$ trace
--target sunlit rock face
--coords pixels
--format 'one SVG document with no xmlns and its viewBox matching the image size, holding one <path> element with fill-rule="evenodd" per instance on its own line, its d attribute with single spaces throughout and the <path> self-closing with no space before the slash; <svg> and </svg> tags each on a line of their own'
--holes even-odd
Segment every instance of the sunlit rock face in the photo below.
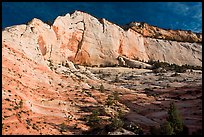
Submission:
<svg viewBox="0 0 204 137">
<path fill-rule="evenodd" d="M 60 49 L 64 56 L 66 58 L 76 63 L 86 65 L 106 65 L 117 64 L 118 62 L 116 58 L 120 55 L 126 55 L 127 57 L 134 58 L 138 57 L 144 60 L 149 60 L 145 50 L 144 45 L 144 41 L 142 36 L 136 32 L 132 30 L 125 31 L 120 27 L 104 19 L 98 19 L 86 13 L 81 12 L 77 11 L 72 14 L 68 14 L 63 17 L 58 17 L 54 22 L 52 27 L 56 34 L 58 38 L 59 44 Z"/>
<path fill-rule="evenodd" d="M 72 61 L 78 64 L 93 66 L 99 66 L 101 65 L 106 66 L 116 64 L 118 64 L 117 56 L 121 55 L 125 56 L 131 59 L 137 59 L 147 61 L 151 59 L 156 60 L 165 61 L 170 63 L 174 63 L 180 65 L 184 64 L 195 65 L 201 65 L 202 61 L 202 47 L 200 43 L 197 43 L 202 41 L 202 36 L 201 38 L 197 35 L 191 32 L 185 31 L 181 31 L 165 30 L 145 24 L 146 28 L 137 28 L 137 31 L 133 26 L 126 30 L 104 19 L 98 19 L 86 13 L 77 11 L 72 14 L 68 14 L 62 17 L 58 17 L 54 22 L 52 28 L 56 34 L 57 38 L 57 43 L 61 54 L 65 60 L 67 59 Z M 159 33 L 160 37 L 155 35 Z M 153 30 L 159 30 L 157 31 L 151 31 Z"/>
<path fill-rule="evenodd" d="M 128 29 L 123 28 L 104 19 L 98 19 L 86 13 L 79 11 L 75 11 L 74 13 L 63 16 L 60 16 L 56 18 L 52 26 L 50 26 L 37 19 L 34 19 L 26 25 L 20 25 L 7 28 L 3 33 L 3 43 L 15 43 L 15 47 L 21 49 L 33 59 L 44 64 L 46 60 L 49 60 L 56 64 L 62 63 L 68 60 L 78 64 L 92 66 L 106 66 L 119 64 L 117 59 L 119 55 L 125 56 L 131 59 L 137 59 L 147 61 L 151 59 L 156 60 L 164 61 L 181 65 L 183 64 L 196 65 L 201 66 L 202 62 L 202 47 L 201 45 L 202 37 L 191 32 L 185 31 L 179 31 L 165 30 L 145 24 L 141 25 L 141 23 L 133 23 L 128 26 Z"/>
</svg>

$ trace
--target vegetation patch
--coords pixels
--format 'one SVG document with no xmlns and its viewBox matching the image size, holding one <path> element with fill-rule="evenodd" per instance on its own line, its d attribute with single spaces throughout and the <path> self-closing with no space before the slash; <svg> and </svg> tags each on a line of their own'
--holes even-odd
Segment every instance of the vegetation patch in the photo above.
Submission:
<svg viewBox="0 0 204 137">
<path fill-rule="evenodd" d="M 182 66 L 172 63 L 174 64 L 170 64 L 166 62 L 160 62 L 159 60 L 157 61 L 149 60 L 147 63 L 152 65 L 153 66 L 153 70 L 157 70 L 157 69 L 162 68 L 168 71 L 168 70 L 177 72 L 178 73 L 182 73 L 186 72 L 187 69 L 193 70 L 191 69 L 198 70 L 202 70 L 202 67 L 200 66 L 195 66 L 184 64 L 186 65 L 180 65 Z M 158 71 L 154 71 L 156 72 Z"/>
<path fill-rule="evenodd" d="M 152 135 L 187 135 L 188 133 L 188 128 L 184 125 L 181 117 L 173 101 L 171 104 L 170 102 L 170 106 L 168 112 L 168 118 L 167 116 L 166 122 L 165 122 L 160 125 L 160 127 L 151 127 L 150 131 Z"/>
</svg>

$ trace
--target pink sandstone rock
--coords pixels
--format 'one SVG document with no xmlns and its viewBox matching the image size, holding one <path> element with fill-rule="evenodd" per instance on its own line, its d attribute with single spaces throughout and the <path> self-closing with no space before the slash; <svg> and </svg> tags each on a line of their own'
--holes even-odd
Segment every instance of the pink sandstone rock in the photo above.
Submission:
<svg viewBox="0 0 204 137">
<path fill-rule="evenodd" d="M 150 30 L 140 30 L 147 31 L 148 34 L 140 32 L 138 28 L 136 32 L 133 26 L 131 29 L 125 30 L 118 26 L 104 19 L 98 19 L 86 13 L 80 11 L 76 11 L 72 14 L 67 14 L 64 16 L 60 16 L 56 18 L 52 26 L 50 26 L 37 19 L 33 19 L 28 25 L 19 25 L 6 28 L 3 32 L 3 43 L 12 43 L 19 48 L 23 48 L 25 54 L 28 54 L 32 59 L 45 65 L 46 60 L 50 60 L 54 64 L 58 64 L 69 60 L 77 64 L 93 66 L 106 66 L 118 64 L 117 57 L 120 55 L 125 56 L 131 59 L 137 59 L 147 61 L 151 59 L 163 61 L 180 65 L 185 64 L 202 66 L 202 47 L 200 43 L 194 43 L 200 40 L 197 40 L 193 43 L 185 42 L 189 40 L 180 42 L 168 40 L 165 38 L 155 39 L 158 37 L 149 38 L 145 36 L 150 36 Z M 171 30 L 163 32 L 165 30 L 153 27 L 147 27 L 153 30 L 160 30 L 163 35 L 171 32 Z M 173 34 L 174 30 L 171 34 L 172 37 L 178 34 Z M 184 35 L 181 30 L 177 33 Z M 151 36 L 155 33 L 151 32 Z M 192 32 L 190 35 L 194 35 Z"/>
</svg>

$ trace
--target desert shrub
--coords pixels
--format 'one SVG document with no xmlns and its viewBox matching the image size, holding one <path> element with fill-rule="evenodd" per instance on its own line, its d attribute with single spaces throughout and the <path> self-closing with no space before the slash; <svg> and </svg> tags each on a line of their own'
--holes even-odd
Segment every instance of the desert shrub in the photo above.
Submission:
<svg viewBox="0 0 204 137">
<path fill-rule="evenodd" d="M 53 70 L 54 66 L 51 60 L 48 59 L 47 61 L 49 62 L 48 66 L 49 66 L 51 70 L 52 68 Z"/>
<path fill-rule="evenodd" d="M 104 86 L 103 85 L 102 83 L 100 86 L 100 92 L 104 92 L 105 90 Z"/>
<path fill-rule="evenodd" d="M 67 131 L 68 128 L 66 124 L 63 122 L 63 123 L 59 125 L 60 130 L 59 128 L 60 132 L 64 132 Z"/>
<path fill-rule="evenodd" d="M 117 91 L 113 93 L 113 96 L 114 100 L 119 100 L 119 93 Z"/>
<path fill-rule="evenodd" d="M 175 72 L 182 73 L 186 72 L 186 69 L 188 69 L 182 66 L 177 66 L 174 68 Z"/>
<path fill-rule="evenodd" d="M 201 70 L 202 70 L 202 67 L 200 66 L 195 66 L 184 64 L 186 65 L 182 65 L 183 68 L 188 69 Z"/>
<path fill-rule="evenodd" d="M 120 108 L 118 111 L 118 118 L 121 118 L 119 119 L 125 120 L 125 116 L 124 118 L 125 114 Z"/>
<path fill-rule="evenodd" d="M 173 63 L 174 64 L 170 64 L 166 62 L 161 62 L 158 60 L 159 61 L 150 60 L 146 63 L 153 65 L 153 68 L 151 69 L 156 70 L 159 68 L 162 68 L 166 70 L 169 70 L 174 71 L 179 73 L 183 73 L 186 72 L 187 69 L 189 69 L 202 70 L 202 67 L 200 66 L 196 66 L 186 65 L 188 64 L 182 65 L 180 66 Z"/>
<path fill-rule="evenodd" d="M 111 106 L 114 104 L 114 100 L 113 96 L 109 95 L 107 101 L 106 100 L 106 105 Z"/>
<path fill-rule="evenodd" d="M 113 62 L 108 62 L 108 61 L 104 63 L 99 65 L 101 67 L 117 67 L 117 64 L 111 63 Z"/>
<path fill-rule="evenodd" d="M 101 119 L 97 116 L 99 116 L 99 112 L 96 108 L 96 110 L 93 110 L 91 115 L 87 118 L 87 123 L 90 127 L 95 128 L 97 128 L 100 124 Z"/>
<path fill-rule="evenodd" d="M 22 108 L 23 104 L 23 102 L 24 101 L 20 100 L 19 105 L 20 108 Z"/>
<path fill-rule="evenodd" d="M 115 82 L 119 82 L 119 78 L 117 74 L 114 81 Z"/>
<path fill-rule="evenodd" d="M 108 129 L 111 131 L 114 131 L 115 130 L 123 127 L 124 123 L 120 118 L 116 117 L 112 118 L 111 118 L 110 122 L 111 120 L 111 124 L 108 125 Z"/>
<path fill-rule="evenodd" d="M 38 126 L 34 123 L 32 126 L 33 129 L 35 130 L 39 130 Z"/>
</svg>

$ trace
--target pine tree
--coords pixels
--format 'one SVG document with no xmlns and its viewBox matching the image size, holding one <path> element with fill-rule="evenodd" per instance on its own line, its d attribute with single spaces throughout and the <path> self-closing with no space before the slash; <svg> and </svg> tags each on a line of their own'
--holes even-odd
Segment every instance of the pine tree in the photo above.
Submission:
<svg viewBox="0 0 204 137">
<path fill-rule="evenodd" d="M 183 130 L 183 123 L 180 115 L 179 114 L 177 109 L 173 101 L 171 104 L 170 102 L 170 107 L 168 111 L 168 116 L 167 120 L 170 124 L 171 128 L 172 127 L 175 134 L 180 134 Z"/>
</svg>

